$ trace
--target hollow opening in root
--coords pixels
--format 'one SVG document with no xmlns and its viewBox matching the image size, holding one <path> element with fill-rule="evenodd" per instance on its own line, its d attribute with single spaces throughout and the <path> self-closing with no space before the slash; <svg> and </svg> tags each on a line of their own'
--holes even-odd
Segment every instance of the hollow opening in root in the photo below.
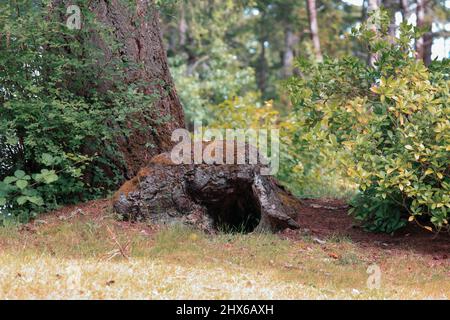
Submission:
<svg viewBox="0 0 450 320">
<path fill-rule="evenodd" d="M 254 196 L 251 184 L 240 181 L 227 186 L 226 190 L 222 190 L 211 193 L 204 194 L 202 203 L 207 209 L 208 214 L 213 220 L 213 224 L 215 229 L 222 232 L 233 233 L 250 233 L 259 225 L 261 218 L 261 211 L 259 202 Z"/>
</svg>

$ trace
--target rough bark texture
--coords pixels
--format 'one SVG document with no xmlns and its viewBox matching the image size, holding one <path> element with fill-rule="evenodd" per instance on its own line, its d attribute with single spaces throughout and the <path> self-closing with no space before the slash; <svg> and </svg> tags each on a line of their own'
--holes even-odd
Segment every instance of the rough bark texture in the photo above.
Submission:
<svg viewBox="0 0 450 320">
<path fill-rule="evenodd" d="M 152 108 L 156 109 L 152 113 L 155 120 L 162 120 L 162 124 L 155 121 L 147 121 L 142 118 L 142 125 L 149 128 L 146 133 L 136 132 L 130 137 L 122 141 L 121 148 L 128 166 L 129 176 L 134 174 L 154 155 L 168 150 L 172 145 L 170 139 L 173 129 L 184 127 L 184 116 L 181 104 L 178 98 L 169 69 L 160 31 L 159 15 L 152 1 L 142 0 L 137 0 L 135 6 L 132 10 L 124 8 L 118 0 L 100 0 L 93 10 L 102 22 L 114 28 L 117 42 L 125 45 L 121 53 L 122 58 L 142 66 L 141 68 L 127 71 L 128 78 L 130 82 L 144 81 L 146 85 L 144 89 L 147 94 L 158 94 L 159 98 Z M 154 146 L 148 149 L 148 143 Z M 152 132 L 151 127 L 157 129 Z"/>
<path fill-rule="evenodd" d="M 184 127 L 184 114 L 171 77 L 161 35 L 159 15 L 153 0 L 137 0 L 133 1 L 111 0 L 92 0 L 88 8 L 105 27 L 110 28 L 113 32 L 115 42 L 122 47 L 118 50 L 112 50 L 98 34 L 92 33 L 92 40 L 104 53 L 104 61 L 98 61 L 100 65 L 105 64 L 114 59 L 120 59 L 128 63 L 129 67 L 124 72 L 127 83 L 139 83 L 143 93 L 157 96 L 156 102 L 149 107 L 146 115 L 136 115 L 133 120 L 137 119 L 143 128 L 149 130 L 133 130 L 131 136 L 120 139 L 119 144 L 126 163 L 124 170 L 125 176 L 131 177 L 155 155 L 170 149 L 172 145 L 170 139 L 173 129 Z M 114 82 L 105 79 L 102 86 L 99 90 L 106 90 L 114 88 Z M 53 0 L 53 6 L 66 6 L 73 2 L 68 0 Z"/>
<path fill-rule="evenodd" d="M 169 153 L 164 153 L 153 158 L 147 167 L 143 168 L 136 177 L 123 185 L 113 198 L 113 206 L 116 212 L 125 219 L 134 221 L 139 220 L 149 220 L 155 223 L 164 223 L 183 222 L 200 228 L 208 232 L 214 232 L 218 230 L 246 232 L 259 231 L 278 231 L 287 228 L 298 228 L 296 218 L 299 208 L 299 201 L 280 186 L 273 177 L 260 175 L 261 165 L 212 165 L 208 164 L 176 165 L 171 161 Z"/>
</svg>

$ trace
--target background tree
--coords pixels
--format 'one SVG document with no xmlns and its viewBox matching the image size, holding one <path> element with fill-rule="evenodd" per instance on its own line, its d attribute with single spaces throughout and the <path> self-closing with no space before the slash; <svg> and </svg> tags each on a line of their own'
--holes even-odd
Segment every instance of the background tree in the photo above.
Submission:
<svg viewBox="0 0 450 320">
<path fill-rule="evenodd" d="M 400 5 L 402 17 L 403 21 L 408 21 L 411 12 L 410 7 L 410 1 L 408 0 L 400 0 Z"/>
<path fill-rule="evenodd" d="M 431 64 L 432 46 L 433 42 L 432 25 L 431 8 L 432 0 L 416 0 L 416 5 L 417 27 L 421 29 L 424 33 L 421 37 L 417 39 L 416 44 L 417 59 L 423 60 L 423 61 L 427 66 Z"/>
<path fill-rule="evenodd" d="M 309 21 L 311 37 L 312 43 L 313 41 L 314 52 L 315 56 L 318 61 L 322 61 L 322 56 L 320 44 L 319 29 L 317 20 L 317 16 L 316 1 L 314 0 L 306 0 L 307 6 Z"/>
<path fill-rule="evenodd" d="M 380 4 L 380 0 L 368 0 L 368 10 L 369 16 L 372 12 L 373 13 L 380 9 L 379 8 Z M 370 54 L 369 55 L 369 59 L 368 61 L 369 65 L 373 66 L 375 63 L 377 59 L 377 58 L 376 54 L 372 53 Z M 376 33 L 377 31 L 377 27 L 376 22 L 375 20 L 372 24 L 371 30 Z"/>
</svg>

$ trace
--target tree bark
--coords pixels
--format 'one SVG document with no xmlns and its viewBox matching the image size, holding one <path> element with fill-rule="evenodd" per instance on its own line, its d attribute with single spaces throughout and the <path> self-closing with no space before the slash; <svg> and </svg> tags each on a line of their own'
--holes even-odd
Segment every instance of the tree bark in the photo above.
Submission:
<svg viewBox="0 0 450 320">
<path fill-rule="evenodd" d="M 306 3 L 307 3 L 307 7 L 309 19 L 309 23 L 311 38 L 313 44 L 314 52 L 315 57 L 317 61 L 322 61 L 323 59 L 321 51 L 320 41 L 319 30 L 317 19 L 317 15 L 316 2 L 315 0 L 307 0 Z"/>
<path fill-rule="evenodd" d="M 180 17 L 178 29 L 179 31 L 179 46 L 183 48 L 186 44 L 187 40 L 186 42 L 187 37 L 186 36 L 188 28 L 187 22 L 186 19 L 186 12 L 185 5 L 184 1 L 182 1 L 180 6 Z"/>
<path fill-rule="evenodd" d="M 291 25 L 287 25 L 285 29 L 285 37 L 283 57 L 283 77 L 287 78 L 293 75 L 294 71 L 294 63 L 295 53 L 294 49 L 299 40 L 298 36 L 293 32 Z"/>
<path fill-rule="evenodd" d="M 368 11 L 369 15 L 370 13 L 379 9 L 379 0 L 368 0 Z M 377 55 L 372 53 L 370 53 L 368 58 L 369 62 L 368 60 L 369 65 L 374 66 L 374 65 L 377 60 Z M 378 26 L 374 25 L 373 28 L 375 32 L 377 31 L 376 29 L 377 27 Z"/>
<path fill-rule="evenodd" d="M 361 15 L 362 19 L 360 20 L 365 21 L 367 18 L 368 9 L 367 4 L 367 0 L 363 0 L 362 4 L 362 8 Z"/>
<path fill-rule="evenodd" d="M 114 50 L 107 45 L 100 35 L 93 33 L 91 41 L 104 52 L 103 61 L 99 61 L 100 65 L 105 64 L 114 59 L 120 59 L 130 64 L 124 71 L 127 84 L 139 84 L 141 89 L 145 94 L 158 96 L 156 100 L 145 112 L 146 114 L 135 115 L 133 121 L 138 121 L 144 130 L 135 130 L 130 123 L 131 135 L 122 137 L 119 142 L 120 150 L 126 163 L 123 174 L 129 179 L 155 155 L 170 149 L 172 145 L 171 136 L 173 130 L 185 127 L 183 110 L 175 89 L 173 80 L 170 73 L 161 34 L 159 15 L 153 0 L 137 0 L 126 3 L 121 0 L 93 0 L 89 5 L 89 10 L 95 14 L 96 19 L 106 27 L 110 28 L 113 32 L 115 42 L 122 47 L 118 50 Z M 72 4 L 71 0 L 53 0 L 53 7 L 63 7 Z M 113 81 L 105 79 L 102 90 L 108 90 L 115 87 Z"/>
<path fill-rule="evenodd" d="M 368 10 L 369 12 L 375 10 L 379 9 L 380 4 L 380 0 L 368 0 Z"/>
<path fill-rule="evenodd" d="M 430 65 L 432 61 L 431 59 L 432 51 L 433 38 L 432 27 L 432 18 L 430 13 L 431 9 L 431 0 L 416 0 L 417 7 L 416 9 L 417 23 L 417 27 L 427 30 L 423 36 L 416 41 L 416 45 L 417 59 L 422 60 L 426 66 Z"/>
<path fill-rule="evenodd" d="M 257 85 L 263 96 L 265 95 L 267 91 L 268 69 L 268 64 L 266 54 L 266 39 L 267 38 L 263 37 L 260 40 L 260 45 L 261 49 L 259 57 L 257 64 L 258 64 L 256 71 Z"/>
<path fill-rule="evenodd" d="M 409 0 L 400 0 L 401 10 L 403 21 L 408 21 L 409 18 L 411 13 L 410 10 L 410 5 Z"/>
</svg>

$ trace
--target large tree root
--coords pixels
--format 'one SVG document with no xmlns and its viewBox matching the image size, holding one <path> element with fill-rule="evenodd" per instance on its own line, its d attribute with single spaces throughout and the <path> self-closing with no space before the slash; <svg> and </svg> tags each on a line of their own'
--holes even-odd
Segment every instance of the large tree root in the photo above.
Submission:
<svg viewBox="0 0 450 320">
<path fill-rule="evenodd" d="M 147 167 L 143 168 L 135 178 L 125 183 L 113 197 L 113 206 L 116 212 L 125 219 L 134 221 L 143 220 L 149 220 L 155 223 L 168 223 L 179 221 L 199 227 L 208 232 L 214 232 L 218 230 L 236 232 L 269 231 L 274 232 L 288 228 L 295 229 L 299 227 L 296 221 L 296 216 L 298 212 L 299 202 L 295 197 L 278 184 L 273 177 L 260 175 L 260 165 L 209 165 L 205 164 L 195 165 L 175 165 L 171 162 L 169 153 L 164 153 L 153 158 Z"/>
</svg>

